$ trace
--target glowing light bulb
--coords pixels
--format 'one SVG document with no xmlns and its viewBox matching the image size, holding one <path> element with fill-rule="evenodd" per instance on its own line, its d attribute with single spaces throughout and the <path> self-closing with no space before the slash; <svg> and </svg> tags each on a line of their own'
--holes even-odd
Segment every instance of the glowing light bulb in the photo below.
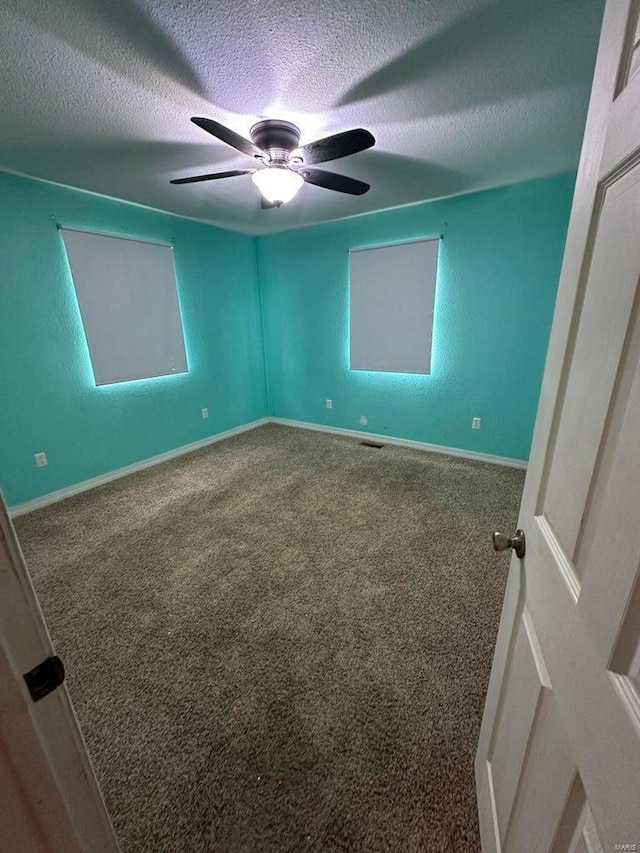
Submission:
<svg viewBox="0 0 640 853">
<path fill-rule="evenodd" d="M 252 176 L 252 180 L 267 201 L 274 204 L 285 204 L 293 198 L 304 182 L 302 177 L 285 166 L 273 165 L 255 172 Z"/>
</svg>

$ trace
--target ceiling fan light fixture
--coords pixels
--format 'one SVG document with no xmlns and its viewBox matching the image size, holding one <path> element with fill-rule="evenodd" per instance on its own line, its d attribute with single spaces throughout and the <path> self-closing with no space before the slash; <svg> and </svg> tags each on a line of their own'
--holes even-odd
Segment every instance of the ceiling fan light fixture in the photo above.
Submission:
<svg viewBox="0 0 640 853">
<path fill-rule="evenodd" d="M 277 205 L 289 202 L 296 194 L 304 182 L 301 175 L 284 166 L 272 165 L 264 169 L 260 169 L 252 175 L 252 180 L 259 190 L 266 201 Z"/>
</svg>

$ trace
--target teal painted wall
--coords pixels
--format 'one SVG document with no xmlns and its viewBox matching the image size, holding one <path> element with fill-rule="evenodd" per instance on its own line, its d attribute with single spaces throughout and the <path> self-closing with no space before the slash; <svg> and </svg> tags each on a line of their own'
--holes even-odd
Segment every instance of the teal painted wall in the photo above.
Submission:
<svg viewBox="0 0 640 853">
<path fill-rule="evenodd" d="M 528 456 L 575 177 L 568 175 L 255 239 L 158 212 L 37 181 L 0 173 L 0 486 L 11 506 L 259 418 L 267 414 L 518 458 Z M 95 387 L 73 286 L 56 221 L 68 226 L 175 243 L 175 263 L 190 371 L 187 375 Z M 348 370 L 348 249 L 444 233 L 441 249 L 436 303 L 432 375 L 424 377 Z M 49 467 L 35 468 L 33 453 L 46 451 Z M 472 416 L 482 417 L 482 430 L 470 430 Z M 199 415 L 205 405 L 211 412 L 207 421 Z M 333 410 L 325 409 L 325 398 L 333 399 Z M 366 427 L 358 422 L 363 413 L 369 418 Z"/>
<path fill-rule="evenodd" d="M 0 176 L 0 485 L 10 506 L 253 420 L 266 414 L 263 347 L 254 239 L 125 203 L 6 174 Z M 190 370 L 189 374 L 101 387 L 94 385 L 82 326 L 60 234 L 53 219 L 64 225 L 166 242 L 175 237 L 175 266 Z M 36 469 L 33 454 L 42 450 L 48 454 L 48 468 Z M 201 408 L 209 407 L 209 420 L 201 419 Z"/>
<path fill-rule="evenodd" d="M 572 197 L 575 175 L 565 175 L 484 192 L 373 214 L 258 239 L 259 272 L 262 291 L 271 415 L 285 418 L 354 429 L 526 460 L 529 452 Z M 440 252 L 435 312 L 432 374 L 423 376 L 350 371 L 348 360 L 348 249 L 443 234 Z M 471 431 L 471 418 L 482 417 L 481 430 Z M 360 415 L 368 416 L 368 426 L 359 425 Z M 324 407 L 327 397 L 333 400 L 333 410 Z"/>
</svg>

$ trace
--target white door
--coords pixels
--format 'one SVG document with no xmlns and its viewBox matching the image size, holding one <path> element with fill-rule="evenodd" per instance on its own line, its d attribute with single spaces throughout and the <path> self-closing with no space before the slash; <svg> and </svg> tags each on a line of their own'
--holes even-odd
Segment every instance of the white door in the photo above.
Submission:
<svg viewBox="0 0 640 853">
<path fill-rule="evenodd" d="M 35 702 L 23 676 L 54 653 L 4 502 L 0 496 L 0 850 L 12 853 L 118 853 L 119 849 L 64 683 Z"/>
<path fill-rule="evenodd" d="M 476 776 L 483 851 L 542 852 L 640 850 L 640 134 L 640 62 L 638 2 L 609 0 L 605 15 L 539 410 L 519 521 L 526 535 L 526 554 L 521 561 L 513 554 L 476 760 Z"/>
</svg>

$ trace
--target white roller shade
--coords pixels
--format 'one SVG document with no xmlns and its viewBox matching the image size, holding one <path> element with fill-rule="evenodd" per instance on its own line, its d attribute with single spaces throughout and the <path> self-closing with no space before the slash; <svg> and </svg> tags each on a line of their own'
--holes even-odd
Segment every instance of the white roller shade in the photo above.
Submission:
<svg viewBox="0 0 640 853">
<path fill-rule="evenodd" d="M 357 370 L 427 374 L 431 371 L 432 339 L 439 238 L 351 251 L 350 256 L 350 369 Z"/>
<path fill-rule="evenodd" d="M 172 247 L 100 234 L 63 229 L 63 235 L 88 345 L 96 385 L 101 385 L 187 372 L 188 368 L 173 264 Z"/>
</svg>

